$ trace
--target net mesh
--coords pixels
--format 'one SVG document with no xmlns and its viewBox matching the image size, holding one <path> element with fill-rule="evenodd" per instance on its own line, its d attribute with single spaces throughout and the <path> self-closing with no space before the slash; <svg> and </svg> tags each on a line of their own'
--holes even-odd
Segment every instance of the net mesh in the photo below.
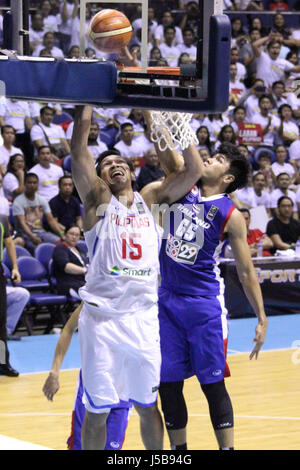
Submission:
<svg viewBox="0 0 300 470">
<path fill-rule="evenodd" d="M 191 144 L 198 145 L 198 140 L 194 131 L 191 127 L 189 123 L 192 117 L 192 113 L 186 113 L 162 111 L 151 111 L 150 113 L 152 118 L 151 127 L 151 137 L 152 141 L 158 144 L 160 150 L 162 151 L 173 148 L 177 142 L 183 151 Z"/>
</svg>

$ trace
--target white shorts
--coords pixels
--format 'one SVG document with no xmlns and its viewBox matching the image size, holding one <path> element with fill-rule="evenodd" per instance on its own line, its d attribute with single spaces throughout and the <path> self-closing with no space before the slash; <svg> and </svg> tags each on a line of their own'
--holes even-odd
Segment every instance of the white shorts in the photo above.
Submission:
<svg viewBox="0 0 300 470">
<path fill-rule="evenodd" d="M 79 319 L 78 329 L 79 333 L 83 385 L 84 389 L 83 402 L 87 410 L 93 413 L 104 413 L 109 412 L 112 406 L 118 404 L 120 400 L 129 401 L 145 407 L 153 405 L 157 399 L 157 393 L 160 380 L 161 357 L 158 315 L 158 309 L 156 305 L 147 312 L 128 314 L 113 318 L 100 314 L 98 308 L 84 303 Z"/>
</svg>

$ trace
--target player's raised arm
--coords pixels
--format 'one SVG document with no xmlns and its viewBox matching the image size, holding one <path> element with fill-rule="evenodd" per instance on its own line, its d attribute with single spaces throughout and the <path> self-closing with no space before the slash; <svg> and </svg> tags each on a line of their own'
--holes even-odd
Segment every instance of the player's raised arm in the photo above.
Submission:
<svg viewBox="0 0 300 470">
<path fill-rule="evenodd" d="M 154 143 L 156 151 L 159 157 L 161 167 L 165 173 L 167 175 L 171 173 L 179 170 L 184 164 L 184 159 L 175 148 L 175 146 L 171 139 L 170 135 L 167 131 L 167 129 L 161 129 L 165 132 L 165 136 L 170 146 L 163 151 L 161 150 L 156 142 Z M 143 114 L 148 128 L 151 129 L 152 121 L 151 115 L 149 110 L 143 110 Z"/>
<path fill-rule="evenodd" d="M 258 323 L 256 327 L 254 342 L 255 344 L 250 356 L 250 360 L 255 356 L 256 360 L 260 350 L 265 340 L 268 323 L 264 308 L 262 295 L 251 257 L 249 247 L 246 236 L 246 226 L 243 217 L 239 211 L 235 210 L 232 214 L 225 228 L 226 233 L 228 233 L 228 239 L 232 249 L 236 263 L 236 267 L 239 279 L 243 287 L 245 293 L 258 319 Z"/>
<path fill-rule="evenodd" d="M 77 106 L 75 112 L 74 125 L 71 144 L 72 175 L 77 190 L 84 207 L 85 214 L 84 225 L 84 230 L 88 230 L 93 226 L 96 221 L 96 210 L 100 203 L 108 203 L 111 197 L 111 191 L 104 181 L 97 176 L 94 160 L 88 147 L 88 138 L 92 116 L 92 106 Z"/>
<path fill-rule="evenodd" d="M 158 130 L 163 135 L 165 140 L 168 144 L 166 150 L 162 150 L 156 145 L 157 154 L 164 170 L 167 169 L 165 181 L 146 186 L 141 193 L 147 204 L 160 203 L 164 203 L 171 204 L 186 195 L 202 176 L 203 168 L 203 162 L 196 147 L 191 138 L 191 142 L 182 152 L 182 156 L 178 154 L 174 147 L 171 135 L 166 125 Z M 148 122 L 151 123 L 149 115 L 147 116 Z"/>
</svg>

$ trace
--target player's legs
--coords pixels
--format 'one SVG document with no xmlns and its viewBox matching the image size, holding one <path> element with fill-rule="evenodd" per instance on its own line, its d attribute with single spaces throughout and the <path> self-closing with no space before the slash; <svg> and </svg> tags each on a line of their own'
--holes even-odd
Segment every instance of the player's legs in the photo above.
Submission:
<svg viewBox="0 0 300 470">
<path fill-rule="evenodd" d="M 142 440 L 146 450 L 163 450 L 163 424 L 162 420 L 161 415 L 156 404 L 149 407 L 145 407 L 135 404 L 133 404 L 140 418 L 140 428 Z"/>
<path fill-rule="evenodd" d="M 161 383 L 160 386 L 159 391 L 164 419 L 168 434 L 171 446 L 171 449 L 175 449 L 182 450 L 186 449 L 187 436 L 186 435 L 186 429 L 188 418 L 187 409 L 183 393 L 183 388 L 184 382 L 179 382 Z"/>
<path fill-rule="evenodd" d="M 127 426 L 129 413 L 132 405 L 124 402 L 123 406 L 119 408 L 112 408 L 107 419 L 106 424 L 107 439 L 106 441 L 105 450 L 121 450 L 125 438 L 125 434 Z M 81 373 L 80 371 L 78 379 L 75 402 L 72 417 L 71 434 L 67 441 L 69 450 L 81 450 L 81 437 L 82 425 L 85 414 L 85 408 L 82 401 L 83 391 Z"/>
<path fill-rule="evenodd" d="M 183 380 L 192 375 L 196 375 L 200 383 L 204 385 L 205 394 L 211 405 L 211 417 L 220 447 L 232 447 L 233 428 L 232 406 L 224 385 L 223 378 L 225 377 L 226 365 L 224 347 L 224 337 L 227 337 L 226 312 L 222 307 L 222 303 L 217 297 L 198 297 L 178 296 L 163 289 L 160 293 L 159 314 L 161 333 L 162 354 L 161 397 L 167 411 L 164 415 L 168 431 L 169 421 L 180 408 L 182 419 L 182 424 L 174 433 L 169 433 L 171 445 L 180 446 L 185 445 L 185 436 L 184 413 L 185 405 L 182 390 L 172 382 Z M 222 407 L 215 406 L 216 394 L 223 403 Z M 212 385 L 219 382 L 223 384 L 215 387 Z M 227 420 L 223 421 L 222 416 L 227 416 Z M 222 425 L 228 428 L 221 430 Z"/>
<path fill-rule="evenodd" d="M 201 384 L 201 388 L 205 395 L 208 402 L 211 421 L 220 449 L 225 450 L 233 449 L 234 445 L 234 423 L 232 403 L 225 386 L 224 380 L 209 384 Z"/>
<path fill-rule="evenodd" d="M 82 450 L 104 450 L 106 442 L 106 422 L 109 412 L 97 413 L 92 413 L 86 409 L 84 420 L 82 426 Z"/>
</svg>

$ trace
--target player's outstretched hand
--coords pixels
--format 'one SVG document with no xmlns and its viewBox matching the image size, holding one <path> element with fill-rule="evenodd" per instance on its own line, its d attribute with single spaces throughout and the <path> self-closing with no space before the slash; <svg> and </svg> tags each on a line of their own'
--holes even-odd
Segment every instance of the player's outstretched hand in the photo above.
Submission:
<svg viewBox="0 0 300 470">
<path fill-rule="evenodd" d="M 249 357 L 250 359 L 251 360 L 254 356 L 256 360 L 258 357 L 259 352 L 261 348 L 264 343 L 268 325 L 268 321 L 266 317 L 263 322 L 258 323 L 255 330 L 255 337 L 253 341 L 255 345 Z"/>
<path fill-rule="evenodd" d="M 53 401 L 53 397 L 55 394 L 59 389 L 59 384 L 58 375 L 51 372 L 50 371 L 48 378 L 47 378 L 43 387 L 43 392 L 46 397 L 49 401 Z"/>
</svg>

